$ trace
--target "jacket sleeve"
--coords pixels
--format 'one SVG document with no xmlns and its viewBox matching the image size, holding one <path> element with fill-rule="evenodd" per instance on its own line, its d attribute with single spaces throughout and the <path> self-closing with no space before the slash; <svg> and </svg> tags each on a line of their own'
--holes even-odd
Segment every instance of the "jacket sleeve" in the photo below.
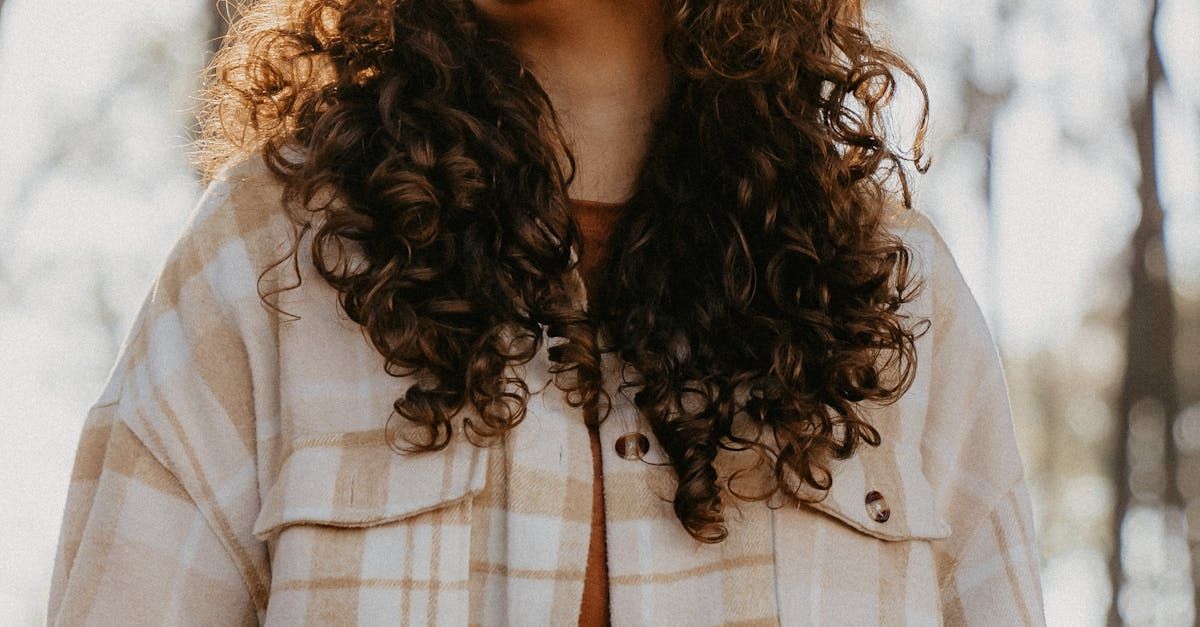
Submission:
<svg viewBox="0 0 1200 627">
<path fill-rule="evenodd" d="M 200 507 L 170 470 L 162 465 L 126 424 L 114 418 L 119 402 L 95 405 L 88 415 L 75 460 L 51 586 L 48 625 L 186 625 L 235 625 L 258 624 L 248 588 L 218 533 L 209 524 Z"/>
<path fill-rule="evenodd" d="M 998 350 L 980 309 L 946 243 L 929 222 L 928 288 L 933 290 L 931 378 L 927 428 L 934 435 L 925 444 L 926 474 L 940 479 L 939 498 L 952 531 L 951 537 L 935 542 L 941 602 L 947 625 L 1044 625 L 1044 618 L 1037 542 L 1030 497 L 1016 441 L 1008 389 Z"/>
<path fill-rule="evenodd" d="M 256 190 L 220 178 L 209 185 L 156 280 L 120 350 L 102 395 L 89 411 L 77 449 L 61 527 L 48 607 L 50 625 L 204 624 L 211 625 L 256 624 L 265 611 L 270 575 L 267 547 L 250 533 L 260 505 L 258 452 L 274 438 L 261 419 L 274 417 L 277 410 L 277 345 L 268 311 L 258 300 L 253 249 L 263 223 L 246 206 Z"/>
</svg>

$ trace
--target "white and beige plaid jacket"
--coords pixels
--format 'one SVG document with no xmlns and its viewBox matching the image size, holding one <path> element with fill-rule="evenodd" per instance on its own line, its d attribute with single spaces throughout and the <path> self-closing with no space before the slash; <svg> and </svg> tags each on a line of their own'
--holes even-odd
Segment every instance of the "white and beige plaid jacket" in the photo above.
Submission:
<svg viewBox="0 0 1200 627">
<path fill-rule="evenodd" d="M 480 449 L 460 437 L 440 452 L 401 455 L 383 443 L 383 425 L 407 380 L 384 373 L 382 357 L 338 307 L 335 292 L 313 272 L 306 240 L 300 246 L 301 287 L 278 294 L 280 308 L 301 318 L 293 322 L 260 304 L 257 275 L 284 252 L 293 233 L 260 158 L 231 164 L 206 190 L 132 327 L 104 390 L 87 415 L 72 473 L 50 593 L 50 625 L 575 624 L 581 602 L 592 505 L 589 436 L 581 415 L 550 381 L 545 351 L 521 371 L 533 392 L 527 416 L 506 443 Z M 833 487 L 823 502 L 774 508 L 726 497 L 730 536 L 720 545 L 699 544 L 685 532 L 672 511 L 673 476 L 651 431 L 625 394 L 616 394 L 619 365 L 606 353 L 605 376 L 615 407 L 601 426 L 611 617 L 616 625 L 1044 624 L 1037 543 L 1000 360 L 983 318 L 943 240 L 925 215 L 908 210 L 890 223 L 916 252 L 914 268 L 929 284 L 909 310 L 932 319 L 932 330 L 918 341 L 918 373 L 912 389 L 895 405 L 870 410 L 883 442 L 834 465 Z M 651 441 L 644 460 L 623 458 L 613 447 L 619 436 L 638 430 Z M 749 462 L 723 450 L 718 462 L 722 475 Z"/>
</svg>

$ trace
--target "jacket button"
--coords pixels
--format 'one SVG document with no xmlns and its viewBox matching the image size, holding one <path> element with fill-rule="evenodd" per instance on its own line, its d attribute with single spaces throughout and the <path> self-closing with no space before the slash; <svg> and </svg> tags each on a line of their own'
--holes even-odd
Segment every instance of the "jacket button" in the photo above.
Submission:
<svg viewBox="0 0 1200 627">
<path fill-rule="evenodd" d="M 870 491 L 865 498 L 866 509 L 871 518 L 879 523 L 886 522 L 890 517 L 890 510 L 885 499 L 881 493 L 877 491 Z"/>
<path fill-rule="evenodd" d="M 649 440 L 645 434 L 638 432 L 628 432 L 618 438 L 615 442 L 615 449 L 619 456 L 627 460 L 635 460 L 640 459 L 649 451 Z"/>
</svg>

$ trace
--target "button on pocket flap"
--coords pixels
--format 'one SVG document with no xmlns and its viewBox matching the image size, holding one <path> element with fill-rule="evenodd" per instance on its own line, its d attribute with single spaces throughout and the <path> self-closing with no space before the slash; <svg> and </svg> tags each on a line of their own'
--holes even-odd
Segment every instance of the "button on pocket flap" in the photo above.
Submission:
<svg viewBox="0 0 1200 627">
<path fill-rule="evenodd" d="M 883 540 L 939 539 L 949 537 L 951 529 L 936 506 L 933 488 L 923 472 L 919 450 L 909 447 L 877 447 L 863 446 L 849 459 L 834 462 L 831 468 L 833 475 L 832 486 L 823 500 L 803 504 L 831 516 L 861 532 Z"/>
<path fill-rule="evenodd" d="M 346 432 L 308 438 L 291 443 L 287 450 L 277 479 L 266 491 L 253 531 L 255 537 L 264 540 L 287 525 L 308 523 L 346 527 L 362 527 L 396 520 L 443 506 L 475 494 L 485 486 L 488 450 L 457 436 L 443 450 L 423 452 L 398 452 L 387 445 L 382 428 L 368 431 Z"/>
<path fill-rule="evenodd" d="M 787 497 L 788 506 L 817 510 L 860 532 L 882 540 L 940 539 L 949 537 L 951 530 L 937 501 L 935 488 L 925 473 L 921 449 L 926 394 L 920 393 L 883 407 L 862 407 L 864 414 L 881 434 L 879 446 L 862 443 L 848 459 L 829 461 L 827 466 L 832 476 L 831 488 L 824 493 L 798 481 L 790 470 L 786 472 L 790 485 L 798 485 L 802 501 Z M 776 486 L 774 473 L 759 466 L 759 456 L 749 448 L 735 452 L 721 448 L 714 463 L 720 475 L 740 494 L 766 494 Z M 778 447 L 778 440 L 773 441 L 770 430 L 753 424 L 741 413 L 735 417 L 733 432 L 747 441 L 763 441 Z"/>
</svg>

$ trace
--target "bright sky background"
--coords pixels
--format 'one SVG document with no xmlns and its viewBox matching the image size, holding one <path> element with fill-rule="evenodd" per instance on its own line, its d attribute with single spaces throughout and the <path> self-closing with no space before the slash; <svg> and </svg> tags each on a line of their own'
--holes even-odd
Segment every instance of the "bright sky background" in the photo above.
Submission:
<svg viewBox="0 0 1200 627">
<path fill-rule="evenodd" d="M 71 463 L 86 410 L 98 394 L 119 342 L 200 192 L 184 160 L 185 134 L 171 108 L 184 111 L 204 49 L 200 2 L 128 0 L 117 5 L 81 0 L 8 0 L 0 21 L 0 156 L 0 375 L 6 383 L 0 391 L 0 529 L 0 624 L 41 624 Z M 1006 356 L 1020 356 L 1069 341 L 1087 307 L 1119 301 L 1105 295 L 1136 219 L 1136 159 L 1129 134 L 1111 115 L 1133 88 L 1121 77 L 1139 70 L 1125 43 L 1136 39 L 1142 4 L 1126 0 L 1029 0 L 1008 33 L 987 33 L 978 14 L 989 5 L 982 0 L 954 2 L 908 1 L 907 23 L 890 25 L 897 45 L 927 78 L 933 96 L 933 171 L 917 181 L 918 205 L 934 217 L 988 316 Z M 1161 185 L 1169 216 L 1168 255 L 1172 276 L 1182 293 L 1200 299 L 1200 63 L 1200 4 L 1194 0 L 1167 0 L 1160 36 L 1176 91 L 1163 105 Z M 997 249 L 988 253 L 986 217 L 976 178 L 984 156 L 975 142 L 937 142 L 950 133 L 940 128 L 958 117 L 954 77 L 942 63 L 951 34 L 991 40 L 995 56 L 976 60 L 984 69 L 1011 66 L 1021 78 L 999 120 L 995 189 Z M 1048 615 L 1064 624 L 1096 624 L 1103 614 L 1079 606 L 1100 593 L 1083 573 L 1103 568 L 1089 554 L 1054 563 L 1046 573 Z M 50 179 L 38 176 L 38 165 L 57 134 L 73 125 L 85 147 Z M 117 77 L 140 63 L 151 73 L 144 87 L 109 93 Z M 85 122 L 103 93 L 112 99 L 112 112 L 97 126 Z M 168 42 L 149 57 L 141 32 L 165 32 Z M 1100 346 L 1100 358 L 1120 359 Z M 97 307 L 102 293 L 109 309 Z"/>
<path fill-rule="evenodd" d="M 201 4 L 147 0 L 129 0 L 116 5 L 78 0 L 8 0 L 0 17 L 0 136 L 7 138 L 0 146 L 0 360 L 0 475 L 6 479 L 0 493 L 0 527 L 10 531 L 0 542 L 0 625 L 43 624 L 48 586 L 70 469 L 82 422 L 113 362 L 116 339 L 97 323 L 97 291 L 108 295 L 119 336 L 124 334 L 199 192 L 182 156 L 184 131 L 164 107 L 178 106 L 158 94 L 132 90 L 115 94 L 112 117 L 104 122 L 121 141 L 90 147 L 47 181 L 36 175 L 38 164 L 64 120 L 87 119 L 101 94 L 108 91 L 133 54 L 143 54 L 133 33 L 138 29 L 165 29 L 178 45 L 153 63 L 173 70 L 188 58 L 197 72 L 203 49 L 194 34 Z M 81 143 L 95 143 L 95 126 L 78 127 Z M 150 83 L 163 90 L 177 89 L 166 76 Z M 14 197 L 32 180 L 38 181 L 27 198 Z"/>
</svg>

